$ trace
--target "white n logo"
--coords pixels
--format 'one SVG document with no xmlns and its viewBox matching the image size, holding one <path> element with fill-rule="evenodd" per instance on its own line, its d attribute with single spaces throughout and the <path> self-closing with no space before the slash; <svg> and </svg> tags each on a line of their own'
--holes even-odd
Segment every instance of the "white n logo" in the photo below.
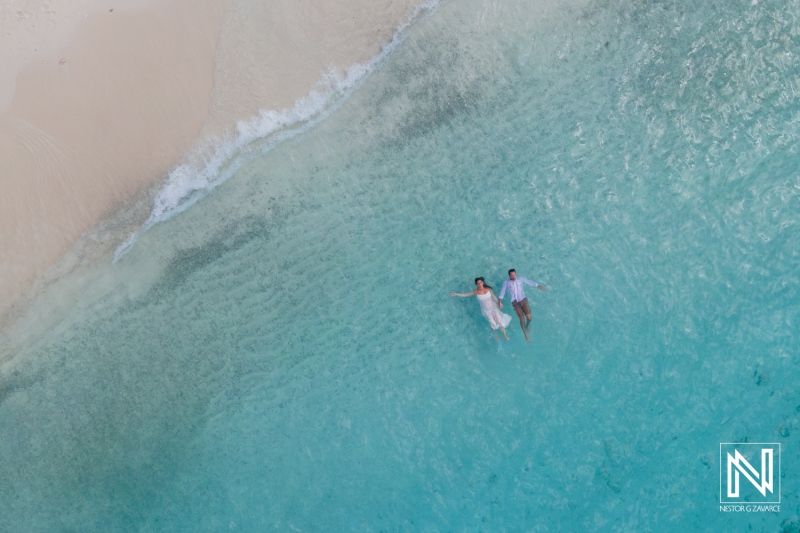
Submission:
<svg viewBox="0 0 800 533">
<path fill-rule="evenodd" d="M 747 460 L 742 456 L 738 450 L 734 450 L 734 455 L 727 453 L 727 495 L 730 499 L 739 497 L 739 493 L 740 473 L 745 476 L 750 483 L 764 496 L 766 496 L 766 490 L 773 494 L 773 449 L 769 448 L 762 448 L 761 453 L 761 471 L 760 475 Z"/>
</svg>

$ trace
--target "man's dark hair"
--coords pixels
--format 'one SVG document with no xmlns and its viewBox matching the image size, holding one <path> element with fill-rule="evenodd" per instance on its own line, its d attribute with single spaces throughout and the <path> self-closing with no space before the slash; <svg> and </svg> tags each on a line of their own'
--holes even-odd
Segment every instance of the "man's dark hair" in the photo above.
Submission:
<svg viewBox="0 0 800 533">
<path fill-rule="evenodd" d="M 515 269 L 509 269 L 508 274 L 510 275 L 513 271 L 514 273 L 516 272 Z"/>
</svg>

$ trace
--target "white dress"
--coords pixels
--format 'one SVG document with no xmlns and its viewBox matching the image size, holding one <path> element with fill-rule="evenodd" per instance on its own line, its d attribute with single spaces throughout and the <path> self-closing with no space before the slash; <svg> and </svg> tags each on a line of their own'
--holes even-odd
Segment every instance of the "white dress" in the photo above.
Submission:
<svg viewBox="0 0 800 533">
<path fill-rule="evenodd" d="M 480 304 L 482 313 L 489 322 L 493 330 L 502 326 L 504 328 L 508 326 L 512 319 L 512 317 L 502 312 L 494 301 L 490 292 L 486 292 L 484 295 L 476 294 L 476 295 Z"/>
</svg>

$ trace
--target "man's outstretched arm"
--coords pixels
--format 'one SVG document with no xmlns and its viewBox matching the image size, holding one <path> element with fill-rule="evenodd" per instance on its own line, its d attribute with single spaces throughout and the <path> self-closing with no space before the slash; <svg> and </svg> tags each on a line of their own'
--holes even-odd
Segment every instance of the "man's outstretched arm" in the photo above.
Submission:
<svg viewBox="0 0 800 533">
<path fill-rule="evenodd" d="M 541 290 L 546 290 L 546 286 L 543 285 L 523 277 L 518 277 L 519 280 L 531 286 L 539 288 Z"/>
</svg>

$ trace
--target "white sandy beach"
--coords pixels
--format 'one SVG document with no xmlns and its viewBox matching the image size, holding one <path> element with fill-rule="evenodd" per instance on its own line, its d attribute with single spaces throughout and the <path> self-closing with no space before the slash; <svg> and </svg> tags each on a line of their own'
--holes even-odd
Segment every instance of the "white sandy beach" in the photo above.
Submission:
<svg viewBox="0 0 800 533">
<path fill-rule="evenodd" d="M 261 110 L 287 108 L 310 91 L 329 67 L 340 71 L 375 56 L 412 12 L 419 0 L 316 0 L 260 2 L 251 0 L 141 0 L 121 2 L 90 0 L 5 0 L 0 6 L 0 225 L 0 329 L 58 270 L 52 268 L 87 230 L 162 181 L 168 171 L 183 160 L 193 147 L 232 130 L 237 121 L 248 119 Z M 143 209 L 128 225 L 137 225 L 148 215 Z M 125 228 L 103 245 L 114 247 Z"/>
</svg>

